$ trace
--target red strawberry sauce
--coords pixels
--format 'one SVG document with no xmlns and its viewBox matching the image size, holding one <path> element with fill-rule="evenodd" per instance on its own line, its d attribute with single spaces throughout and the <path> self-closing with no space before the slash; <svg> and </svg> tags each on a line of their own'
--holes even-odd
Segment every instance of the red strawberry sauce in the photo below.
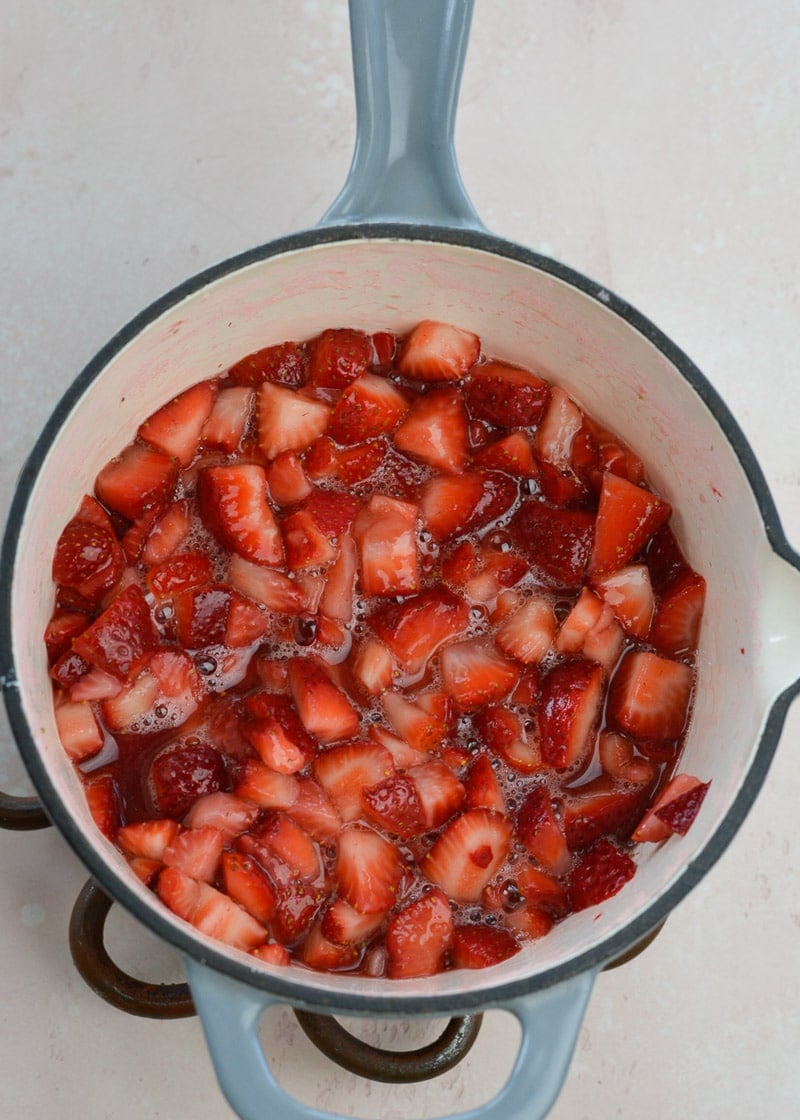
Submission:
<svg viewBox="0 0 800 1120">
<path fill-rule="evenodd" d="M 701 805 L 708 785 L 676 771 L 692 701 L 705 580 L 692 571 L 670 529 L 671 506 L 650 488 L 643 460 L 541 372 L 488 359 L 474 333 L 426 321 L 403 337 L 335 329 L 246 355 L 223 376 L 199 383 L 144 420 L 134 441 L 100 472 L 95 489 L 63 529 L 52 563 L 56 602 L 47 632 L 58 734 L 81 776 L 95 821 L 167 907 L 198 929 L 268 962 L 401 978 L 499 963 L 581 908 L 602 904 L 635 875 L 635 841 L 679 842 Z"/>
</svg>

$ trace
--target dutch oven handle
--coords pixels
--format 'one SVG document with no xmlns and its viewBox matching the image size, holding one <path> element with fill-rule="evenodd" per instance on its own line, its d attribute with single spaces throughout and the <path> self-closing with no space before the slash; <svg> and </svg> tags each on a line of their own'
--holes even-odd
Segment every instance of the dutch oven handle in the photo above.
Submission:
<svg viewBox="0 0 800 1120">
<path fill-rule="evenodd" d="M 29 797 L 15 796 L 0 792 L 0 828 L 8 830 L 23 831 L 35 830 L 49 827 L 51 823 L 36 797 Z"/>
</svg>

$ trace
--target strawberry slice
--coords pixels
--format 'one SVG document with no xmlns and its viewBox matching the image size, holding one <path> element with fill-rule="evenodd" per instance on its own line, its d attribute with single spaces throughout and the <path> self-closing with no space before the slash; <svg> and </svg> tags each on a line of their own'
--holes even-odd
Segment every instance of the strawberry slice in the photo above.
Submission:
<svg viewBox="0 0 800 1120">
<path fill-rule="evenodd" d="M 55 722 L 61 744 L 68 757 L 78 763 L 96 754 L 103 748 L 104 736 L 95 716 L 90 703 L 59 699 L 55 706 Z"/>
<path fill-rule="evenodd" d="M 464 376 L 480 355 L 480 339 L 475 334 L 451 325 L 431 320 L 423 320 L 404 338 L 397 364 L 398 370 L 408 378 L 419 381 L 435 382 L 457 380 Z"/>
<path fill-rule="evenodd" d="M 534 727 L 529 735 L 518 716 L 506 707 L 491 705 L 484 708 L 473 716 L 474 725 L 491 751 L 500 756 L 507 764 L 520 773 L 529 774 L 539 771 L 544 766 Z"/>
<path fill-rule="evenodd" d="M 130 678 L 145 661 L 150 651 L 157 646 L 158 639 L 144 594 L 136 584 L 132 584 L 116 596 L 105 610 L 79 635 L 73 640 L 73 650 L 89 663 L 123 680 Z"/>
<path fill-rule="evenodd" d="M 554 810 L 552 797 L 548 788 L 543 785 L 537 785 L 529 793 L 518 812 L 517 823 L 517 836 L 541 867 L 556 876 L 564 874 L 570 866 L 571 858 L 563 825 L 559 821 Z"/>
<path fill-rule="evenodd" d="M 323 916 L 320 929 L 325 938 L 337 945 L 357 945 L 362 944 L 374 935 L 383 924 L 386 915 L 382 912 L 363 914 L 356 910 L 342 898 L 337 898 L 331 904 Z"/>
<path fill-rule="evenodd" d="M 330 748 L 319 755 L 314 764 L 314 775 L 334 805 L 342 819 L 347 822 L 359 819 L 363 813 L 362 792 L 392 778 L 395 771 L 393 759 L 387 750 L 375 742 L 358 741 Z"/>
<path fill-rule="evenodd" d="M 240 464 L 235 466 L 203 468 L 199 473 L 197 493 L 199 510 L 203 522 L 223 547 L 255 563 L 276 566 L 283 562 L 283 550 L 281 536 L 267 500 L 266 476 L 263 468 L 254 464 Z"/>
<path fill-rule="evenodd" d="M 173 494 L 180 468 L 178 461 L 151 447 L 135 443 L 129 445 L 119 456 L 113 459 L 102 468 L 95 481 L 95 489 L 99 499 L 103 504 L 133 522 L 150 507 L 166 504 Z"/>
<path fill-rule="evenodd" d="M 387 691 L 382 698 L 382 706 L 395 732 L 414 749 L 420 751 L 433 751 L 440 747 L 447 733 L 447 723 L 439 714 L 430 712 L 419 704 L 393 691 Z"/>
<path fill-rule="evenodd" d="M 306 475 L 302 462 L 295 451 L 283 451 L 267 466 L 266 475 L 270 496 L 275 503 L 282 506 L 295 504 L 304 500 L 312 493 L 313 487 Z"/>
<path fill-rule="evenodd" d="M 616 571 L 593 580 L 594 588 L 612 610 L 626 633 L 633 637 L 646 639 L 649 635 L 655 607 L 655 600 L 648 567 L 644 564 L 633 564 L 621 568 Z"/>
<path fill-rule="evenodd" d="M 441 656 L 441 668 L 444 687 L 462 712 L 468 712 L 499 700 L 512 690 L 519 676 L 519 668 L 499 652 L 491 639 L 474 639 L 451 644 L 444 649 Z"/>
<path fill-rule="evenodd" d="M 484 889 L 503 863 L 509 851 L 513 834 L 512 824 L 506 817 L 486 809 L 472 809 L 456 818 L 441 834 L 422 862 L 422 870 L 426 876 L 443 890 L 448 898 L 460 901 L 479 902 Z"/>
<path fill-rule="evenodd" d="M 259 815 L 259 807 L 231 793 L 220 791 L 202 796 L 196 800 L 184 818 L 184 825 L 189 828 L 213 827 L 222 833 L 226 842 L 250 828 Z"/>
<path fill-rule="evenodd" d="M 385 645 L 377 639 L 369 637 L 361 642 L 352 658 L 350 667 L 354 680 L 371 696 L 378 696 L 392 686 L 393 677 L 393 662 L 391 653 Z"/>
<path fill-rule="evenodd" d="M 75 683 L 70 686 L 70 698 L 75 701 L 93 701 L 106 699 L 118 695 L 124 686 L 119 679 L 96 668 L 81 675 Z"/>
<path fill-rule="evenodd" d="M 539 472 L 533 456 L 530 440 L 523 432 L 516 431 L 482 448 L 473 455 L 473 465 L 486 470 L 498 470 L 522 478 L 536 478 Z"/>
<path fill-rule="evenodd" d="M 119 581 L 125 568 L 125 557 L 110 524 L 104 525 L 77 517 L 67 523 L 57 542 L 52 567 L 52 579 L 63 587 L 73 588 L 78 594 L 90 602 L 96 601 Z"/>
<path fill-rule="evenodd" d="M 361 443 L 392 431 L 407 412 L 410 405 L 398 388 L 387 378 L 367 373 L 351 383 L 343 392 L 334 409 L 328 431 L 329 435 L 339 444 L 349 445 Z"/>
<path fill-rule="evenodd" d="M 470 764 L 464 779 L 464 785 L 465 795 L 464 804 L 467 809 L 484 808 L 502 813 L 506 813 L 506 802 L 489 755 L 481 752 Z"/>
<path fill-rule="evenodd" d="M 568 395 L 558 386 L 551 387 L 548 409 L 536 433 L 536 449 L 541 460 L 559 469 L 572 468 L 573 446 L 576 437 L 583 427 L 584 419 L 582 411 Z"/>
<path fill-rule="evenodd" d="M 250 955 L 272 966 L 287 967 L 291 962 L 291 956 L 288 950 L 277 941 L 271 941 L 252 950 Z"/>
<path fill-rule="evenodd" d="M 408 598 L 401 603 L 390 603 L 377 609 L 369 617 L 369 624 L 374 632 L 383 642 L 404 670 L 411 675 L 419 674 L 430 659 L 443 643 L 465 632 L 470 624 L 469 607 L 460 597 L 445 587 L 439 586 L 426 590 Z"/>
<path fill-rule="evenodd" d="M 563 654 L 581 655 L 588 660 L 599 663 L 608 675 L 618 661 L 624 642 L 624 634 L 611 608 L 588 588 L 584 586 L 578 599 L 561 625 L 554 643 L 557 651 Z"/>
<path fill-rule="evenodd" d="M 599 839 L 583 853 L 570 874 L 568 886 L 569 899 L 573 911 L 578 911 L 598 904 L 615 895 L 635 875 L 636 865 L 629 855 L 622 851 L 606 839 Z"/>
<path fill-rule="evenodd" d="M 537 664 L 552 650 L 556 632 L 556 619 L 552 600 L 543 596 L 532 595 L 524 600 L 519 608 L 504 619 L 497 628 L 495 636 L 497 644 L 502 651 L 525 664 Z"/>
<path fill-rule="evenodd" d="M 180 832 L 163 853 L 163 861 L 166 866 L 175 868 L 194 879 L 209 883 L 215 880 L 223 849 L 223 836 L 215 829 L 206 827 L 198 829 L 186 829 Z"/>
<path fill-rule="evenodd" d="M 267 941 L 267 931 L 259 922 L 224 894 L 207 884 L 195 880 L 174 867 L 165 869 L 158 878 L 157 889 L 158 895 L 168 908 L 179 917 L 195 926 L 199 931 L 230 946 L 247 951 L 257 947 Z"/>
<path fill-rule="evenodd" d="M 681 574 L 661 592 L 649 640 L 661 652 L 678 656 L 693 653 L 697 647 L 706 593 L 706 580 L 694 571 L 689 570 Z"/>
<path fill-rule="evenodd" d="M 330 563 L 336 557 L 336 546 L 332 542 L 331 536 L 320 529 L 312 514 L 307 509 L 300 509 L 283 519 L 280 525 L 280 529 L 285 549 L 287 567 L 293 572 L 322 567 Z"/>
<path fill-rule="evenodd" d="M 394 979 L 410 979 L 434 975 L 444 968 L 446 955 L 452 945 L 454 928 L 452 914 L 446 897 L 439 889 L 432 889 L 402 909 L 390 921 L 386 935 L 386 945 L 388 956 L 388 975 Z"/>
<path fill-rule="evenodd" d="M 365 595 L 385 597 L 410 594 L 419 588 L 419 560 L 415 529 L 418 513 L 417 505 L 377 494 L 372 496 L 368 505 L 354 525 L 354 533 L 358 546 L 362 588 Z"/>
<path fill-rule="evenodd" d="M 592 547 L 594 517 L 588 511 L 579 509 L 558 509 L 535 500 L 527 500 L 512 518 L 509 529 L 518 546 L 528 558 L 547 578 L 545 582 L 557 587 L 574 588 L 581 586 Z"/>
<path fill-rule="evenodd" d="M 182 467 L 188 466 L 196 454 L 203 429 L 210 414 L 217 395 L 217 385 L 213 382 L 204 380 L 176 396 L 142 423 L 138 430 L 139 437 L 153 447 L 178 460 Z"/>
<path fill-rule="evenodd" d="M 340 895 L 355 909 L 363 914 L 383 912 L 391 908 L 396 901 L 398 888 L 404 872 L 402 860 L 392 844 L 371 828 L 358 824 L 350 824 L 343 829 L 339 837 L 335 873 Z"/>
<path fill-rule="evenodd" d="M 611 683 L 608 700 L 608 716 L 622 730 L 639 739 L 667 740 L 678 738 L 686 725 L 693 686 L 693 672 L 686 664 L 668 659 L 645 650 L 631 650 L 622 660 Z"/>
<path fill-rule="evenodd" d="M 319 603 L 319 611 L 328 618 L 344 623 L 350 622 L 354 612 L 354 595 L 358 561 L 357 548 L 350 534 L 341 537 L 338 556 L 326 572 L 325 585 Z"/>
<path fill-rule="evenodd" d="M 425 752 L 417 750 L 382 726 L 371 724 L 369 728 L 369 736 L 371 740 L 378 743 L 388 751 L 398 769 L 406 769 L 423 763 L 429 760 L 430 755 Z"/>
<path fill-rule="evenodd" d="M 293 818 L 315 839 L 321 842 L 335 840 L 343 827 L 341 818 L 330 800 L 314 779 L 309 777 L 301 777 L 298 781 L 298 794 L 289 811 Z"/>
<path fill-rule="evenodd" d="M 300 796 L 300 785 L 298 779 L 292 775 L 280 773 L 256 760 L 248 760 L 245 764 L 241 778 L 235 789 L 235 794 L 238 798 L 251 802 L 264 809 L 278 808 L 287 809 L 294 806 Z"/>
<path fill-rule="evenodd" d="M 226 784 L 225 766 L 222 757 L 216 749 L 208 744 L 200 742 L 168 746 L 156 755 L 151 765 L 148 780 L 149 795 L 155 809 L 162 817 L 182 818 L 199 798 L 222 790 Z"/>
<path fill-rule="evenodd" d="M 558 769 L 582 765 L 587 761 L 594 747 L 595 736 L 603 699 L 603 676 L 601 667 L 586 661 L 576 660 L 557 665 L 542 680 L 539 708 L 542 759 L 548 764 Z"/>
<path fill-rule="evenodd" d="M 439 828 L 464 806 L 465 788 L 448 766 L 436 759 L 430 760 L 410 767 L 406 774 L 414 783 L 422 812 L 425 832 Z"/>
<path fill-rule="evenodd" d="M 175 503 L 156 519 L 150 528 L 143 545 L 141 559 L 144 565 L 148 567 L 164 562 L 177 550 L 190 531 L 191 525 L 188 501 Z"/>
<path fill-rule="evenodd" d="M 245 386 L 234 385 L 219 392 L 202 430 L 201 439 L 203 446 L 217 448 L 228 453 L 235 451 L 239 446 L 254 408 L 255 394 L 253 390 Z"/>
<path fill-rule="evenodd" d="M 680 835 L 684 835 L 693 822 L 701 806 L 710 785 L 691 775 L 679 773 L 673 776 L 641 819 L 632 834 L 632 839 L 638 842 L 660 842 L 676 832 Z"/>
<path fill-rule="evenodd" d="M 236 385 L 257 386 L 267 380 L 295 389 L 305 384 L 308 374 L 307 370 L 308 362 L 305 344 L 287 341 L 251 353 L 230 367 L 227 375 Z"/>
<path fill-rule="evenodd" d="M 51 665 L 63 654 L 70 649 L 72 640 L 85 630 L 90 621 L 87 615 L 81 612 L 73 611 L 61 611 L 57 610 L 50 619 L 45 630 L 44 639 L 48 654 L 48 660 Z"/>
<path fill-rule="evenodd" d="M 671 508 L 669 504 L 649 491 L 607 470 L 603 476 L 593 545 L 588 567 L 590 575 L 600 576 L 623 567 L 645 546 L 653 535 L 670 518 Z"/>
<path fill-rule="evenodd" d="M 229 561 L 226 579 L 229 586 L 254 601 L 277 613 L 297 614 L 304 608 L 305 600 L 302 588 L 293 580 L 279 571 L 252 563 L 237 554 L 233 554 Z"/>
<path fill-rule="evenodd" d="M 326 329 L 309 344 L 310 359 L 308 385 L 315 387 L 338 388 L 344 387 L 365 373 L 373 358 L 372 339 L 361 331 L 346 328 Z"/>
<path fill-rule="evenodd" d="M 603 836 L 611 836 L 623 839 L 628 839 L 640 818 L 653 790 L 653 784 L 643 784 L 635 785 L 603 774 L 576 788 L 565 792 L 562 813 L 567 842 L 571 849 L 583 848 Z"/>
<path fill-rule="evenodd" d="M 528 371 L 498 362 L 490 361 L 474 367 L 465 389 L 465 394 L 470 413 L 474 418 L 485 420 L 494 425 L 509 428 L 524 428 L 538 424 L 548 403 L 550 390 L 547 382 Z"/>
<path fill-rule="evenodd" d="M 138 857 L 163 862 L 164 852 L 172 845 L 179 833 L 179 826 L 174 820 L 164 819 L 148 820 L 129 824 L 119 829 L 116 835 L 116 843 L 128 857 Z"/>
<path fill-rule="evenodd" d="M 368 819 L 384 830 L 403 839 L 411 838 L 426 830 L 422 806 L 415 782 L 407 775 L 395 774 L 372 786 L 361 790 L 361 798 L 363 809 Z"/>
<path fill-rule="evenodd" d="M 277 900 L 275 891 L 267 876 L 254 858 L 230 851 L 223 851 L 222 856 L 222 884 L 227 895 L 246 910 L 252 917 L 265 926 L 275 917 Z"/>
<path fill-rule="evenodd" d="M 295 875 L 312 884 L 321 879 L 323 868 L 319 848 L 307 831 L 289 815 L 280 811 L 269 811 L 262 818 L 256 827 L 250 830 L 249 839 L 255 842 L 262 862 L 277 875 L 271 856 L 276 857 Z"/>
<path fill-rule="evenodd" d="M 224 642 L 227 646 L 234 650 L 242 649 L 250 646 L 272 630 L 272 622 L 268 614 L 262 607 L 232 590 L 230 608 Z"/>
<path fill-rule="evenodd" d="M 288 450 L 303 451 L 327 429 L 332 410 L 330 406 L 320 401 L 271 382 L 264 382 L 258 391 L 257 404 L 258 444 L 267 460 L 274 460 L 280 453 Z"/>
<path fill-rule="evenodd" d="M 320 665 L 300 658 L 293 658 L 289 665 L 289 682 L 291 691 L 301 722 L 308 732 L 321 742 L 327 744 L 354 737 L 359 731 L 359 715 L 347 697 L 333 682 Z"/>
<path fill-rule="evenodd" d="M 453 473 L 461 472 L 467 464 L 469 451 L 468 418 L 462 396 L 456 389 L 448 387 L 432 391 L 416 398 L 407 414 L 393 435 L 394 446 L 401 452 L 438 470 Z"/>
<path fill-rule="evenodd" d="M 520 946 L 513 935 L 509 930 L 482 923 L 455 927 L 452 946 L 452 962 L 454 967 L 459 968 L 479 969 L 492 966 L 510 958 L 520 950 Z"/>
<path fill-rule="evenodd" d="M 453 476 L 442 475 L 434 477 L 424 484 L 421 490 L 420 503 L 423 520 L 436 541 L 440 543 L 453 537 L 487 526 L 508 511 L 517 499 L 517 486 L 511 478 L 498 472 L 477 471 Z"/>
<path fill-rule="evenodd" d="M 351 971 L 358 963 L 360 954 L 360 947 L 350 943 L 340 944 L 327 938 L 323 932 L 322 922 L 318 921 L 310 928 L 298 950 L 299 959 L 308 967 L 323 972 Z"/>
</svg>

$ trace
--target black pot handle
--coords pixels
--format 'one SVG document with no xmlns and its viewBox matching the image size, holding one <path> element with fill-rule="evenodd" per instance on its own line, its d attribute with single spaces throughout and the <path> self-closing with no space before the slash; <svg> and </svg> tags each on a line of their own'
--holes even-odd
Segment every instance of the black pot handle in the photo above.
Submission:
<svg viewBox="0 0 800 1120">
<path fill-rule="evenodd" d="M 23 831 L 29 831 L 49 827 L 51 823 L 41 806 L 37 798 L 14 796 L 0 792 L 0 828 L 8 830 Z"/>
</svg>

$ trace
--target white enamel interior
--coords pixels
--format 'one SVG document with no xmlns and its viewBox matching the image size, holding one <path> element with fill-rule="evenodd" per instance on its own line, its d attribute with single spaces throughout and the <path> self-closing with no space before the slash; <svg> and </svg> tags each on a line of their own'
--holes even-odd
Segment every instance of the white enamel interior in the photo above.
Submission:
<svg viewBox="0 0 800 1120">
<path fill-rule="evenodd" d="M 388 240 L 336 242 L 284 253 L 229 274 L 170 308 L 114 357 L 67 418 L 42 467 L 21 530 L 13 593 L 13 641 L 23 706 L 48 773 L 73 817 L 95 836 L 79 784 L 61 750 L 54 726 L 42 633 L 53 604 L 48 572 L 57 535 L 102 465 L 132 438 L 141 420 L 189 383 L 223 372 L 237 357 L 288 338 L 301 339 L 332 325 L 403 331 L 422 318 L 439 318 L 478 332 L 489 355 L 539 369 L 566 388 L 591 414 L 623 436 L 645 459 L 653 484 L 677 508 L 676 527 L 691 563 L 707 577 L 709 590 L 699 661 L 700 683 L 683 768 L 713 782 L 703 810 L 688 837 L 641 851 L 636 879 L 601 908 L 570 917 L 552 934 L 497 968 L 396 984 L 319 975 L 303 970 L 297 976 L 311 999 L 333 990 L 355 995 L 390 993 L 401 1004 L 424 993 L 478 992 L 553 968 L 619 931 L 669 886 L 715 832 L 745 779 L 771 700 L 800 674 L 800 649 L 798 572 L 772 554 L 754 497 L 735 454 L 706 406 L 658 349 L 603 304 L 543 271 L 478 249 L 443 244 Z M 97 852 L 113 874 L 124 876 L 148 907 L 162 907 L 132 876 L 111 846 L 97 835 Z"/>
</svg>

